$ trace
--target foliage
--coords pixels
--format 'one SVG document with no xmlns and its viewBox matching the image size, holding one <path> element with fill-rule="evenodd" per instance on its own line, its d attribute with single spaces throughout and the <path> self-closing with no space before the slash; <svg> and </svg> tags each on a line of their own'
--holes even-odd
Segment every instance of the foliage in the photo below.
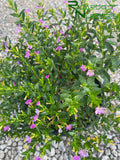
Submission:
<svg viewBox="0 0 120 160">
<path fill-rule="evenodd" d="M 79 7 L 79 13 L 84 13 L 84 16 L 78 13 L 74 14 L 75 8 L 70 7 L 68 1 L 68 10 L 58 9 L 62 17 L 58 20 L 54 9 L 52 9 L 45 11 L 43 2 L 39 2 L 39 6 L 37 6 L 37 19 L 33 21 L 30 20 L 29 13 L 29 8 L 18 13 L 17 4 L 12 0 L 8 0 L 9 8 L 15 12 L 10 15 L 18 18 L 16 34 L 20 35 L 17 44 L 12 45 L 10 40 L 6 37 L 0 50 L 7 53 L 7 56 L 0 60 L 0 78 L 0 92 L 2 103 L 1 101 L 0 119 L 1 131 L 0 136 L 20 137 L 26 140 L 31 148 L 24 153 L 26 159 L 30 159 L 30 152 L 35 152 L 35 145 L 40 142 L 43 146 L 40 151 L 40 155 L 45 154 L 46 149 L 50 148 L 50 145 L 53 140 L 60 141 L 61 136 L 62 134 L 72 139 L 71 147 L 77 155 L 79 149 L 81 157 L 88 156 L 92 160 L 92 149 L 96 150 L 100 149 L 96 146 L 103 140 L 106 144 L 112 142 L 106 138 L 106 131 L 110 130 L 111 125 L 116 131 L 120 131 L 118 127 L 120 117 L 115 117 L 114 115 L 117 110 L 120 110 L 120 106 L 113 107 L 110 100 L 119 99 L 120 86 L 116 83 L 110 81 L 110 76 L 107 70 L 111 70 L 113 73 L 120 68 L 120 24 L 120 13 L 117 14 L 113 9 L 112 5 L 104 11 L 104 16 L 100 16 L 96 13 L 91 13 L 92 10 L 87 2 L 81 1 L 82 5 L 86 7 L 84 11 L 82 7 Z M 99 137 L 95 134 L 100 125 L 104 131 Z M 108 108 L 111 112 L 107 117 L 105 114 Z M 69 12 L 70 18 L 67 18 L 67 11 Z M 83 152 L 83 150 L 87 150 L 88 154 Z M 63 30 L 63 26 L 65 27 L 65 31 Z M 98 52 L 100 56 L 96 56 Z M 86 135 L 82 135 L 84 131 Z M 92 134 L 93 138 L 89 138 Z M 92 129 L 89 129 L 89 124 Z"/>
</svg>

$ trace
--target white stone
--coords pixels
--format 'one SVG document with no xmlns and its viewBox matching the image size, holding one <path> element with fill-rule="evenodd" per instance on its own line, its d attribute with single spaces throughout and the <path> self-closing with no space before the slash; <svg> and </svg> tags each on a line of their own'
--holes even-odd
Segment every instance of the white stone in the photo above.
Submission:
<svg viewBox="0 0 120 160">
<path fill-rule="evenodd" d="M 66 153 L 64 153 L 63 158 L 64 156 L 64 160 L 68 160 L 68 157 Z"/>
<path fill-rule="evenodd" d="M 22 160 L 22 157 L 21 157 L 17 155 L 14 160 Z"/>
<path fill-rule="evenodd" d="M 21 142 L 20 140 L 18 143 L 18 146 L 22 146 L 23 144 L 22 140 Z"/>
<path fill-rule="evenodd" d="M 116 158 L 117 156 L 117 151 L 115 150 L 113 150 L 112 153 Z"/>
<path fill-rule="evenodd" d="M 0 149 L 3 150 L 6 148 L 6 144 L 2 144 L 1 146 L 0 144 Z"/>
<path fill-rule="evenodd" d="M 115 115 L 118 116 L 120 115 L 120 111 L 116 111 Z"/>
<path fill-rule="evenodd" d="M 34 157 L 39 157 L 40 154 L 37 150 L 34 155 L 36 156 Z"/>
<path fill-rule="evenodd" d="M 110 147 L 112 150 L 116 150 L 116 146 L 115 145 L 111 145 Z"/>
<path fill-rule="evenodd" d="M 107 137 L 108 139 L 112 139 L 112 135 L 109 135 L 108 133 Z"/>
<path fill-rule="evenodd" d="M 104 156 L 103 155 L 102 160 L 110 160 L 108 156 Z"/>
<path fill-rule="evenodd" d="M 51 149 L 50 155 L 51 157 L 55 155 L 55 150 L 56 149 L 52 148 Z"/>
<path fill-rule="evenodd" d="M 59 158 L 59 160 L 64 160 L 62 154 Z"/>
<path fill-rule="evenodd" d="M 15 142 L 11 145 L 14 147 L 18 146 L 17 145 L 17 143 Z"/>
<path fill-rule="evenodd" d="M 4 158 L 4 151 L 0 150 L 0 157 L 1 159 Z"/>
<path fill-rule="evenodd" d="M 61 152 L 65 152 L 65 147 L 63 141 L 60 142 L 58 147 Z"/>
<path fill-rule="evenodd" d="M 55 148 L 58 148 L 58 142 L 54 141 L 53 141 L 51 145 Z"/>
<path fill-rule="evenodd" d="M 57 160 L 54 156 L 52 159 L 53 160 Z"/>
<path fill-rule="evenodd" d="M 11 146 L 12 142 L 11 138 L 9 141 L 8 139 L 7 146 Z"/>
<path fill-rule="evenodd" d="M 120 150 L 120 144 L 117 145 L 119 150 Z"/>
<path fill-rule="evenodd" d="M 105 152 L 106 155 L 109 156 L 111 154 L 110 149 L 106 149 Z"/>
</svg>

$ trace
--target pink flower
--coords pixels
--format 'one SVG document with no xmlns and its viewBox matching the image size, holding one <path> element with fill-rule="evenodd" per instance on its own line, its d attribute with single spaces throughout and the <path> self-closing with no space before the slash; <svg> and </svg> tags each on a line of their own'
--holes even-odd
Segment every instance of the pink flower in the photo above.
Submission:
<svg viewBox="0 0 120 160">
<path fill-rule="evenodd" d="M 80 48 L 80 52 L 83 52 L 83 48 Z"/>
<path fill-rule="evenodd" d="M 105 108 L 103 107 L 99 108 L 101 107 L 96 107 L 95 110 L 95 114 L 99 114 L 98 115 L 106 113 L 105 112 Z"/>
<path fill-rule="evenodd" d="M 70 124 L 66 127 L 66 131 L 67 131 L 72 129 L 72 124 Z"/>
<path fill-rule="evenodd" d="M 49 78 L 49 75 L 48 75 L 46 76 L 45 77 L 45 78 Z"/>
<path fill-rule="evenodd" d="M 66 1 L 68 0 L 64 1 L 64 4 L 68 3 L 68 1 Z"/>
<path fill-rule="evenodd" d="M 60 33 L 64 34 L 64 31 L 60 30 Z"/>
<path fill-rule="evenodd" d="M 55 49 L 57 50 L 61 50 L 62 48 L 63 47 L 59 46 Z"/>
<path fill-rule="evenodd" d="M 80 157 L 79 156 L 75 156 L 74 155 L 73 160 L 80 160 Z"/>
<path fill-rule="evenodd" d="M 32 129 L 36 128 L 35 127 L 35 124 L 33 124 L 29 127 Z"/>
<path fill-rule="evenodd" d="M 110 11 L 113 13 L 115 12 L 116 8 L 114 8 Z"/>
<path fill-rule="evenodd" d="M 60 37 L 58 37 L 57 42 L 58 44 L 60 40 Z"/>
<path fill-rule="evenodd" d="M 32 118 L 34 119 L 33 122 L 36 122 L 37 118 L 38 120 L 38 115 L 36 115 Z"/>
<path fill-rule="evenodd" d="M 43 7 L 36 5 L 36 9 L 40 8 L 41 9 Z"/>
<path fill-rule="evenodd" d="M 106 39 L 106 42 L 108 42 L 108 39 Z"/>
<path fill-rule="evenodd" d="M 86 151 L 82 150 L 80 150 L 79 153 L 81 157 L 88 157 L 88 153 Z"/>
<path fill-rule="evenodd" d="M 5 52 L 8 52 L 8 48 L 6 46 Z"/>
<path fill-rule="evenodd" d="M 53 26 L 57 27 L 56 26 L 58 25 L 53 24 Z"/>
<path fill-rule="evenodd" d="M 28 141 L 26 142 L 31 143 L 31 140 L 28 135 L 24 136 L 26 137 L 25 141 Z"/>
<path fill-rule="evenodd" d="M 39 51 L 36 51 L 33 53 L 38 54 L 39 54 Z"/>
<path fill-rule="evenodd" d="M 71 29 L 73 27 L 71 26 L 70 26 L 66 29 Z"/>
<path fill-rule="evenodd" d="M 28 52 L 24 52 L 26 53 L 25 57 L 28 58 L 29 58 L 29 51 L 26 51 Z"/>
<path fill-rule="evenodd" d="M 20 31 L 20 24 L 18 24 L 17 27 L 16 31 L 15 32 L 15 33 L 19 33 Z"/>
<path fill-rule="evenodd" d="M 49 26 L 45 25 L 44 26 L 45 28 L 49 28 Z"/>
<path fill-rule="evenodd" d="M 80 68 L 83 70 L 81 71 L 86 71 L 86 69 L 87 69 L 85 65 L 82 65 Z"/>
<path fill-rule="evenodd" d="M 5 45 L 5 49 L 7 46 L 7 41 L 5 41 L 4 43 Z"/>
<path fill-rule="evenodd" d="M 20 63 L 18 60 L 17 62 L 18 66 Z"/>
<path fill-rule="evenodd" d="M 29 99 L 24 103 L 27 104 L 29 107 L 31 104 L 31 99 Z"/>
<path fill-rule="evenodd" d="M 9 130 L 10 128 L 10 126 L 8 125 L 4 127 L 4 132 Z"/>
<path fill-rule="evenodd" d="M 36 156 L 35 160 L 41 160 L 41 158 L 37 157 Z"/>
<path fill-rule="evenodd" d="M 86 74 L 86 75 L 90 77 L 94 75 L 94 70 L 88 70 Z"/>
<path fill-rule="evenodd" d="M 39 100 L 36 104 L 36 105 L 40 105 L 40 101 Z"/>
<path fill-rule="evenodd" d="M 13 83 L 14 87 L 16 85 L 14 81 Z"/>
<path fill-rule="evenodd" d="M 25 9 L 24 12 L 29 12 L 29 9 Z"/>
<path fill-rule="evenodd" d="M 58 131 L 58 133 L 62 133 L 62 129 L 60 128 Z"/>
<path fill-rule="evenodd" d="M 35 112 L 38 116 L 39 114 L 39 110 L 37 109 L 35 109 Z"/>
<path fill-rule="evenodd" d="M 39 22 L 44 23 L 44 21 L 40 19 L 39 18 Z"/>
<path fill-rule="evenodd" d="M 32 49 L 32 46 L 30 45 L 28 45 L 28 49 Z"/>
<path fill-rule="evenodd" d="M 65 38 L 69 35 L 67 34 L 63 37 Z"/>
</svg>

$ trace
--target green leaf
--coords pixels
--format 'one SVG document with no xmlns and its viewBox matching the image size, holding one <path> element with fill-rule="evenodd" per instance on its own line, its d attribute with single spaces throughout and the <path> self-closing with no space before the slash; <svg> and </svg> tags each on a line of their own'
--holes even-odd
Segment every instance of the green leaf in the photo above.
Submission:
<svg viewBox="0 0 120 160">
<path fill-rule="evenodd" d="M 10 15 L 14 17 L 19 17 L 19 15 L 15 13 L 11 13 Z"/>
<path fill-rule="evenodd" d="M 104 44 L 107 49 L 110 53 L 110 54 L 113 53 L 114 50 L 112 45 L 108 42 L 105 42 Z"/>
</svg>

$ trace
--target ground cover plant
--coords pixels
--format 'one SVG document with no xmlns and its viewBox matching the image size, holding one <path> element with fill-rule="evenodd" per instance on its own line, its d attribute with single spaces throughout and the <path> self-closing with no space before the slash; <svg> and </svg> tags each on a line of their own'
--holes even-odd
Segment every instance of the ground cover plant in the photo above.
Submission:
<svg viewBox="0 0 120 160">
<path fill-rule="evenodd" d="M 111 104 L 111 100 L 117 99 L 119 101 L 120 86 L 115 82 L 110 82 L 110 76 L 108 73 L 108 69 L 113 73 L 120 68 L 120 13 L 116 13 L 112 3 L 108 3 L 109 7 L 104 10 L 104 17 L 96 13 L 91 13 L 92 10 L 86 1 L 80 1 L 80 6 L 77 5 L 73 7 L 70 1 L 63 2 L 68 5 L 68 9 L 63 11 L 60 7 L 58 12 L 61 14 L 61 18 L 57 19 L 57 14 L 54 9 L 52 9 L 45 11 L 43 2 L 39 2 L 37 9 L 37 19 L 31 22 L 29 15 L 29 9 L 24 9 L 18 13 L 17 4 L 12 0 L 8 0 L 8 7 L 14 11 L 11 15 L 19 19 L 16 21 L 17 29 L 14 34 L 19 34 L 20 36 L 17 43 L 14 46 L 7 37 L 1 46 L 0 51 L 8 53 L 4 58 L 0 60 L 0 95 L 2 101 L 0 105 L 0 136 L 1 138 L 6 136 L 14 138 L 19 137 L 24 139 L 28 144 L 29 149 L 23 153 L 25 155 L 24 159 L 30 159 L 30 153 L 35 151 L 36 144 L 40 142 L 43 147 L 40 150 L 40 156 L 35 159 L 40 160 L 42 155 L 46 153 L 46 149 L 50 149 L 51 142 L 54 140 L 59 141 L 61 140 L 61 134 L 71 138 L 71 148 L 74 152 L 73 160 L 88 159 L 97 159 L 92 156 L 93 151 L 100 151 L 98 145 L 103 140 L 105 144 L 113 142 L 112 140 L 107 138 L 106 133 L 112 127 L 118 132 L 120 132 L 118 125 L 120 121 L 120 116 L 115 116 L 115 112 L 120 109 L 119 104 L 115 107 Z M 105 132 L 99 136 L 95 134 L 100 126 Z M 71 17 L 67 19 L 67 11 Z M 107 110 L 109 110 L 110 114 L 106 115 Z M 64 25 L 65 30 L 62 29 Z"/>
</svg>

